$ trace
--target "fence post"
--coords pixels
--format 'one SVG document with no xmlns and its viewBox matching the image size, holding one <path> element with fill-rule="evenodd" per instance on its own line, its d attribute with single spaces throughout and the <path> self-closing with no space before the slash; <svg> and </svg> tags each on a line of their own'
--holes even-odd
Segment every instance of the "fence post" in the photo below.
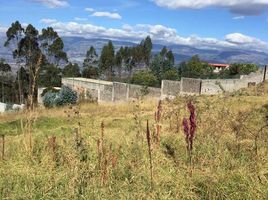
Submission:
<svg viewBox="0 0 268 200">
<path fill-rule="evenodd" d="M 265 82 L 266 78 L 267 69 L 267 65 L 265 65 L 264 70 L 263 82 Z"/>
</svg>

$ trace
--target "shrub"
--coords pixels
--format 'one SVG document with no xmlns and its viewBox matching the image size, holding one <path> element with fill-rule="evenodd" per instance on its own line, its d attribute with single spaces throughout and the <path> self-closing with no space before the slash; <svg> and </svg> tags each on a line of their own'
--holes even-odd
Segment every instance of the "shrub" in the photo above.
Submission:
<svg viewBox="0 0 268 200">
<path fill-rule="evenodd" d="M 45 89 L 44 89 L 42 93 L 41 92 L 41 97 L 44 97 L 46 93 L 50 92 L 51 93 L 58 93 L 60 90 L 53 87 L 49 87 Z"/>
<path fill-rule="evenodd" d="M 153 86 L 158 86 L 158 81 L 155 75 L 150 71 L 144 70 L 143 70 L 136 72 L 133 76 L 131 82 L 135 84 L 142 85 L 150 87 L 150 86 L 155 87 Z"/>
<path fill-rule="evenodd" d="M 77 101 L 77 93 L 68 87 L 64 85 L 58 93 L 48 92 L 44 95 L 43 100 L 43 102 L 44 106 L 50 108 L 56 106 L 62 106 L 70 104 L 75 104 Z"/>
<path fill-rule="evenodd" d="M 45 107 L 50 108 L 54 106 L 56 95 L 57 97 L 57 93 L 49 92 L 48 92 L 44 95 L 43 99 L 43 103 Z"/>
<path fill-rule="evenodd" d="M 77 93 L 68 87 L 67 86 L 63 86 L 60 91 L 58 95 L 56 96 L 55 103 L 56 106 L 61 106 L 70 104 L 74 104 L 76 103 L 78 98 Z"/>
</svg>

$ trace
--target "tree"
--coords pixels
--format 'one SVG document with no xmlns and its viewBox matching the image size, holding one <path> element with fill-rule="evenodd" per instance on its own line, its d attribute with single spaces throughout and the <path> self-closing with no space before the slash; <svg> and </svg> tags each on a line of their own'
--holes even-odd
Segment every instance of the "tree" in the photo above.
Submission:
<svg viewBox="0 0 268 200">
<path fill-rule="evenodd" d="M 201 61 L 197 54 L 196 56 L 195 54 L 181 69 L 181 75 L 182 77 L 199 78 L 209 78 L 213 76 L 213 68 L 210 66 L 209 66 L 207 62 Z"/>
<path fill-rule="evenodd" d="M 82 73 L 82 77 L 88 78 L 92 78 L 95 79 L 99 77 L 99 69 L 96 67 L 90 66 L 86 66 L 88 67 L 84 67 Z"/>
<path fill-rule="evenodd" d="M 151 70 L 157 78 L 159 83 L 160 83 L 163 78 L 164 80 L 164 74 L 169 70 L 173 69 L 173 67 L 174 67 L 170 61 L 161 56 L 161 54 L 159 54 L 154 57 L 151 62 L 150 67 Z"/>
<path fill-rule="evenodd" d="M 174 55 L 172 51 L 173 50 L 169 50 L 166 55 L 167 60 L 173 65 L 175 64 L 175 60 Z"/>
<path fill-rule="evenodd" d="M 31 109 L 32 110 L 34 106 L 34 103 L 37 102 L 37 82 L 39 75 L 40 69 L 45 59 L 39 47 L 38 38 L 38 31 L 30 24 L 29 24 L 26 29 L 24 34 L 26 35 L 20 40 L 18 48 L 15 52 L 18 56 L 24 58 L 28 70 L 29 76 L 29 83 L 28 96 L 27 107 Z"/>
<path fill-rule="evenodd" d="M 180 77 L 177 69 L 173 68 L 174 69 L 170 69 L 165 72 L 163 76 L 163 79 L 166 80 L 179 80 Z"/>
<path fill-rule="evenodd" d="M 153 47 L 152 42 L 150 36 L 147 36 L 146 39 L 141 42 L 141 46 L 143 47 L 143 55 L 144 61 L 147 67 L 149 67 L 151 57 L 152 45 Z"/>
<path fill-rule="evenodd" d="M 166 57 L 168 51 L 166 47 L 167 46 L 164 46 L 161 51 L 160 54 L 161 57 L 164 58 Z"/>
<path fill-rule="evenodd" d="M 6 62 L 2 59 L 0 59 L 0 69 L 1 77 L 1 81 L 2 89 L 1 87 L 2 92 L 1 94 L 2 98 L 2 102 L 5 102 L 4 85 L 4 79 L 5 79 L 8 72 L 11 72 L 11 68 L 9 64 L 5 63 Z"/>
<path fill-rule="evenodd" d="M 103 47 L 100 58 L 99 66 L 101 70 L 105 73 L 106 73 L 106 77 L 108 80 L 112 80 L 113 78 L 113 73 L 114 73 L 113 69 L 115 61 L 114 54 L 114 47 L 112 41 L 109 41 L 108 44 Z"/>
<path fill-rule="evenodd" d="M 6 33 L 7 37 L 7 41 L 6 41 L 4 46 L 11 47 L 13 52 L 13 57 L 17 59 L 17 63 L 21 63 L 25 64 L 27 73 L 29 74 L 29 83 L 27 103 L 28 108 L 33 109 L 34 103 L 37 102 L 37 84 L 41 67 L 47 62 L 54 62 L 57 66 L 61 60 L 67 61 L 67 57 L 65 52 L 62 51 L 64 46 L 62 41 L 55 31 L 51 28 L 43 29 L 41 36 L 39 33 L 30 23 L 25 30 L 23 29 L 18 21 L 13 23 Z M 20 98 L 21 96 L 21 81 L 19 76 L 19 84 Z M 17 74 L 20 75 L 20 73 Z"/>
<path fill-rule="evenodd" d="M 86 54 L 86 58 L 84 59 L 83 66 L 84 67 L 94 66 L 98 64 L 98 56 L 94 47 L 92 45 L 89 50 L 88 50 Z"/>
<path fill-rule="evenodd" d="M 24 67 L 20 67 L 17 72 L 16 74 L 16 78 L 15 83 L 16 88 L 21 89 L 21 93 L 18 94 L 21 95 L 19 99 L 21 98 L 23 103 L 25 98 L 26 100 L 28 95 L 29 81 L 29 73 L 27 73 L 26 69 Z"/>
<path fill-rule="evenodd" d="M 81 76 L 80 71 L 80 69 L 77 63 L 74 64 L 70 63 L 64 67 L 63 72 L 63 76 L 66 77 L 79 77 Z"/>
<path fill-rule="evenodd" d="M 45 29 L 42 29 L 42 33 L 39 37 L 40 45 L 41 49 L 46 56 L 48 62 L 57 66 L 59 65 L 60 61 L 67 62 L 68 62 L 67 55 L 63 50 L 64 46 L 62 39 L 59 37 L 56 31 L 54 31 L 54 29 L 50 27 L 49 27 Z"/>
<path fill-rule="evenodd" d="M 13 57 L 16 61 L 16 64 L 19 66 L 24 62 L 21 56 L 20 56 L 16 53 L 18 50 L 19 44 L 21 40 L 24 36 L 24 30 L 21 25 L 17 20 L 16 22 L 12 23 L 10 28 L 8 29 L 6 33 L 7 39 L 4 45 L 4 46 L 9 48 L 11 49 L 13 53 Z M 19 75 L 18 77 L 19 95 L 19 101 L 21 105 L 23 103 L 22 88 L 21 81 L 22 83 L 22 79 Z"/>
<path fill-rule="evenodd" d="M 45 87 L 51 88 L 54 87 L 60 87 L 61 85 L 61 77 L 62 70 L 58 67 L 52 64 L 48 64 L 44 66 L 42 72 L 40 73 L 40 77 L 38 83 L 38 85 Z"/>
<path fill-rule="evenodd" d="M 228 70 L 230 75 L 247 75 L 253 72 L 255 72 L 259 69 L 258 68 L 255 64 L 243 63 L 235 63 L 231 65 Z"/>
<path fill-rule="evenodd" d="M 119 77 L 119 79 L 121 79 L 122 67 L 124 60 L 124 48 L 122 47 L 120 47 L 119 52 L 118 50 L 115 56 L 115 65 L 116 65 Z"/>
<path fill-rule="evenodd" d="M 156 87 L 154 86 L 159 86 L 159 83 L 156 76 L 155 77 L 154 73 L 149 70 L 143 70 L 136 72 L 133 76 L 131 80 L 131 83 L 145 86 L 150 87 L 148 86 Z"/>
</svg>

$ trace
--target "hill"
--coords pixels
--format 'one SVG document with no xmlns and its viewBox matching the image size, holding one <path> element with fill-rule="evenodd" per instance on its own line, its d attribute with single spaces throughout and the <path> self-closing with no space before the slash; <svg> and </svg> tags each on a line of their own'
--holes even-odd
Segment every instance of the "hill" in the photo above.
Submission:
<svg viewBox="0 0 268 200">
<path fill-rule="evenodd" d="M 167 47 L 173 51 L 175 55 L 176 62 L 178 63 L 183 61 L 187 61 L 191 57 L 197 54 L 204 60 L 211 62 L 227 63 L 242 62 L 257 63 L 255 64 L 263 65 L 268 63 L 268 54 L 266 53 L 249 50 L 233 49 L 229 49 L 227 48 L 219 50 L 209 49 L 199 49 L 191 46 L 181 45 L 167 45 Z M 96 39 L 88 39 L 80 37 L 62 37 L 65 45 L 65 49 L 71 61 L 75 62 L 82 63 L 85 57 L 87 51 L 91 45 L 95 47 L 99 53 L 104 45 L 109 41 L 105 39 L 94 38 Z M 12 55 L 10 51 L 2 46 L 5 40 L 5 36 L 0 36 L 0 56 L 12 63 Z M 137 44 L 132 42 L 120 41 L 113 41 L 114 45 L 117 50 L 122 46 L 132 46 Z M 160 44 L 153 44 L 153 53 L 158 53 L 162 49 L 164 45 Z"/>
<path fill-rule="evenodd" d="M 5 154 L 0 166 L 0 194 L 2 199 L 230 199 L 234 200 L 243 199 L 268 199 L 268 130 L 266 118 L 268 114 L 268 82 L 258 86 L 238 92 L 217 96 L 179 97 L 174 100 L 167 100 L 162 102 L 162 109 L 159 123 L 155 123 L 155 113 L 157 109 L 157 100 L 145 99 L 129 103 L 113 104 L 97 104 L 84 102 L 79 105 L 45 110 L 40 107 L 35 113 L 27 113 L 0 115 L 1 122 L 0 126 L 1 134 L 5 134 Z M 185 136 L 183 132 L 182 121 L 184 117 L 189 118 L 189 113 L 185 105 L 190 101 L 194 104 L 197 116 L 196 121 L 197 129 L 193 144 L 192 165 L 190 165 L 186 147 Z M 153 188 L 151 184 L 150 165 L 146 135 L 146 120 L 149 120 L 150 133 L 154 136 L 151 141 Z M 161 126 L 159 143 L 155 139 L 157 126 Z"/>
</svg>

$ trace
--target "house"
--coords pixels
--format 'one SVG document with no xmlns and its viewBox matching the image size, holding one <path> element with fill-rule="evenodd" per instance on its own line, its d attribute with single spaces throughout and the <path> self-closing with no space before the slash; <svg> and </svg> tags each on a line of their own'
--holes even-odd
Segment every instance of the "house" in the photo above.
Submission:
<svg viewBox="0 0 268 200">
<path fill-rule="evenodd" d="M 225 64 L 215 63 L 209 63 L 209 67 L 210 66 L 214 68 L 214 73 L 219 73 L 221 70 L 226 69 L 227 69 L 231 66 L 229 64 Z"/>
</svg>

